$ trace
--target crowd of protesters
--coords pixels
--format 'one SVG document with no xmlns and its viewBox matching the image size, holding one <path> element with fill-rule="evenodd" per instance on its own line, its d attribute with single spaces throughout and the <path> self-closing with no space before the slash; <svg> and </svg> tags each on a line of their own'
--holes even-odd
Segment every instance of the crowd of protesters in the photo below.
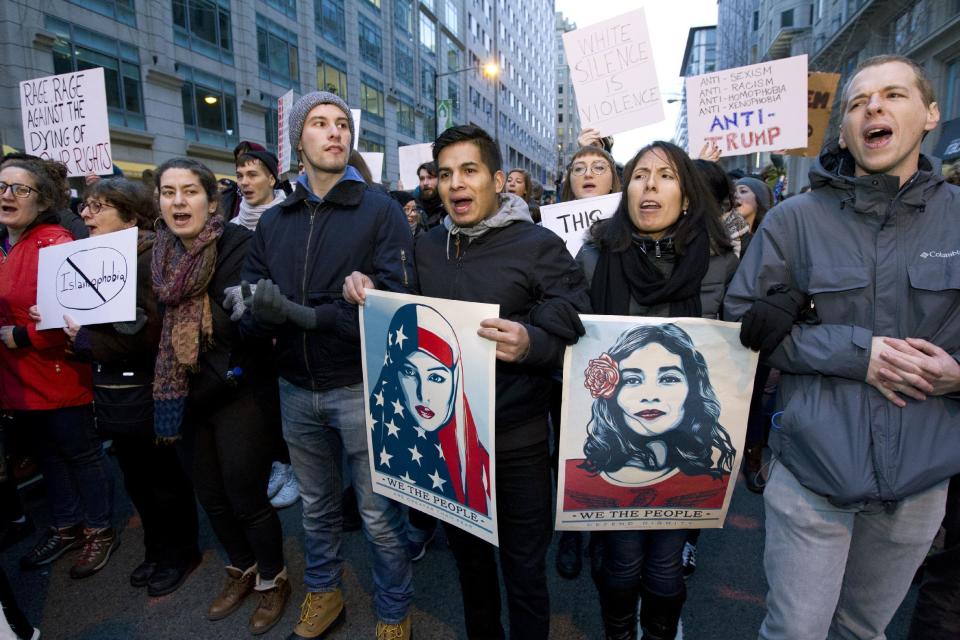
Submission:
<svg viewBox="0 0 960 640">
<path fill-rule="evenodd" d="M 840 138 L 825 145 L 811 172 L 811 190 L 786 198 L 782 181 L 725 173 L 709 144 L 695 160 L 671 142 L 651 141 L 620 167 L 609 152 L 613 141 L 587 128 L 564 170 L 561 202 L 621 192 L 614 216 L 593 226 L 577 257 L 537 222 L 544 189 L 523 169 L 504 170 L 497 142 L 475 125 L 452 127 L 438 137 L 412 191 L 385 191 L 351 150 L 356 133 L 347 103 L 319 90 L 299 98 L 289 115 L 290 137 L 303 169 L 287 183 L 272 153 L 252 142 L 236 148 L 236 181 L 221 180 L 195 159 L 168 159 L 144 181 L 91 177 L 73 207 L 64 165 L 15 153 L 0 163 L 0 399 L 4 439 L 39 459 L 52 526 L 19 558 L 22 572 L 47 567 L 72 550 L 71 578 L 84 579 L 106 566 L 121 536 L 112 511 L 114 486 L 102 442 L 111 441 L 127 492 L 143 523 L 144 549 L 128 580 L 154 597 L 175 592 L 201 562 L 196 503 L 201 505 L 226 558 L 224 587 L 210 598 L 208 620 L 223 620 L 256 593 L 249 631 L 260 635 L 278 623 L 300 579 L 305 593 L 291 640 L 327 637 L 344 618 L 342 533 L 360 527 L 371 552 L 377 639 L 412 637 L 413 570 L 441 524 L 372 491 L 358 319 L 366 288 L 499 305 L 501 317 L 478 320 L 478 334 L 496 344 L 496 486 L 500 550 L 455 527 L 442 525 L 456 562 L 468 638 L 547 638 L 551 627 L 546 558 L 551 539 L 559 428 L 560 376 L 564 349 L 585 333 L 579 314 L 740 320 L 742 344 L 761 353 L 748 420 L 743 472 L 747 489 L 763 495 L 766 517 L 765 571 L 769 589 L 761 640 L 880 639 L 922 563 L 926 567 L 909 638 L 931 640 L 960 637 L 960 516 L 958 509 L 960 363 L 960 242 L 958 177 L 919 152 L 922 139 L 940 120 L 933 90 L 923 70 L 904 57 L 880 56 L 862 63 L 842 89 Z M 585 550 L 607 639 L 674 639 L 687 598 L 685 581 L 696 569 L 698 531 L 673 530 L 562 533 L 554 569 L 565 579 L 578 578 Z M 65 315 L 65 329 L 38 330 L 37 269 L 40 248 L 126 229 L 137 229 L 136 317 L 133 321 L 83 326 Z M 731 474 L 734 455 L 723 434 L 694 425 L 674 445 L 684 462 L 720 477 Z M 9 548 L 35 533 L 17 492 L 16 475 L 0 450 L 0 545 Z M 288 575 L 277 509 L 302 499 L 303 576 Z M 5 622 L 17 639 L 40 638 L 19 608 L 8 577 L 0 570 L 0 596 Z M 647 438 L 624 435 L 641 471 L 662 469 L 667 463 Z M 589 474 L 617 472 L 615 460 L 588 457 Z M 501 582 L 506 590 L 506 618 L 501 614 Z M 942 524 L 943 544 L 930 551 Z"/>
</svg>

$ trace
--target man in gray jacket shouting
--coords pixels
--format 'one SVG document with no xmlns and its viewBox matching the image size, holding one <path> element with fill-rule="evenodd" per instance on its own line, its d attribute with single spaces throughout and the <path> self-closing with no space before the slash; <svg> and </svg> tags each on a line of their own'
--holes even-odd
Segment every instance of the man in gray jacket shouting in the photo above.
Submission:
<svg viewBox="0 0 960 640">
<path fill-rule="evenodd" d="M 729 288 L 726 303 L 727 317 L 743 319 L 741 339 L 782 372 L 780 411 L 774 417 L 770 443 L 776 457 L 765 492 L 766 522 L 765 568 L 770 588 L 760 638 L 767 640 L 880 639 L 931 544 L 943 516 L 948 478 L 960 469 L 960 190 L 945 183 L 933 161 L 920 154 L 921 139 L 939 123 L 939 109 L 924 71 L 907 58 L 880 55 L 863 62 L 845 86 L 841 100 L 842 120 L 839 142 L 826 145 L 811 173 L 812 191 L 790 199 L 768 213 Z M 820 322 L 809 321 L 811 300 Z"/>
</svg>

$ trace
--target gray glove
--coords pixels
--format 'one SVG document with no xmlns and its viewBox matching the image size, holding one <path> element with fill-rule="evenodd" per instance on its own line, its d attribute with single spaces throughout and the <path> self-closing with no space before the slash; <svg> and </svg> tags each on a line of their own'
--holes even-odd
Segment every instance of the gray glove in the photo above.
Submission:
<svg viewBox="0 0 960 640">
<path fill-rule="evenodd" d="M 258 323 L 266 325 L 281 325 L 288 321 L 303 329 L 315 329 L 317 324 L 316 314 L 312 308 L 295 303 L 284 296 L 277 285 L 268 279 L 262 279 L 256 284 L 255 292 L 251 292 L 250 285 L 245 282 L 240 283 L 244 304 L 251 306 L 253 316 Z"/>
<path fill-rule="evenodd" d="M 241 291 L 241 285 L 224 288 L 224 294 L 225 298 L 222 305 L 225 310 L 231 312 L 230 319 L 235 322 L 239 321 L 247 307 L 246 301 Z M 249 285 L 249 291 L 251 295 L 256 290 L 256 285 Z"/>
<path fill-rule="evenodd" d="M 144 309 L 136 306 L 136 313 L 134 321 L 120 322 L 114 322 L 113 325 L 114 329 L 119 333 L 125 335 L 134 335 L 143 329 L 147 321 Z"/>
</svg>

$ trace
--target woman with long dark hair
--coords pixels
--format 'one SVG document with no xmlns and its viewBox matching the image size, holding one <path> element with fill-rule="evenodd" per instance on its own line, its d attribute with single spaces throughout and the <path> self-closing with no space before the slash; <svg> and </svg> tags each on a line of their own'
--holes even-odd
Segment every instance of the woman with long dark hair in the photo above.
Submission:
<svg viewBox="0 0 960 640">
<path fill-rule="evenodd" d="M 657 141 L 641 149 L 625 167 L 621 203 L 612 217 L 596 224 L 577 257 L 591 285 L 592 310 L 600 314 L 669 317 L 718 317 L 725 289 L 738 264 L 720 219 L 715 201 L 688 155 L 670 142 Z M 601 610 L 608 639 L 635 638 L 637 595 L 642 593 L 641 620 L 645 640 L 674 638 L 686 595 L 681 560 L 687 530 L 659 531 L 620 531 L 604 533 L 603 566 L 593 575 L 600 594 Z M 692 451 L 695 443 L 685 439 L 680 447 L 633 445 L 637 452 L 630 460 L 646 460 L 647 464 L 666 464 L 677 457 L 670 452 Z M 603 440 L 596 440 L 587 456 L 589 466 L 599 471 L 620 460 L 613 447 L 605 457 Z M 723 470 L 705 468 L 705 458 L 694 456 L 683 464 L 685 468 L 701 469 L 709 476 Z M 656 452 L 662 449 L 662 462 Z"/>
</svg>

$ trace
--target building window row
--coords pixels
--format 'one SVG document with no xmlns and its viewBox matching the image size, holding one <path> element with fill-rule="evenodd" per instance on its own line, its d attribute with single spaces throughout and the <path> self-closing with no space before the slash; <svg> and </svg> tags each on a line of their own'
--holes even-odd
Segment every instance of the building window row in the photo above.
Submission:
<svg viewBox="0 0 960 640">
<path fill-rule="evenodd" d="M 233 64 L 233 53 L 230 10 L 230 0 L 173 0 L 174 35 L 176 44 L 223 62 Z"/>
<path fill-rule="evenodd" d="M 280 25 L 257 13 L 256 17 L 258 56 L 260 78 L 279 85 L 295 89 L 300 89 L 297 36 Z"/>
<path fill-rule="evenodd" d="M 178 70 L 184 81 L 181 91 L 183 115 L 186 135 L 198 142 L 211 145 L 229 147 L 234 146 L 238 143 L 236 87 L 234 83 L 228 82 L 217 76 L 179 63 Z"/>
</svg>

